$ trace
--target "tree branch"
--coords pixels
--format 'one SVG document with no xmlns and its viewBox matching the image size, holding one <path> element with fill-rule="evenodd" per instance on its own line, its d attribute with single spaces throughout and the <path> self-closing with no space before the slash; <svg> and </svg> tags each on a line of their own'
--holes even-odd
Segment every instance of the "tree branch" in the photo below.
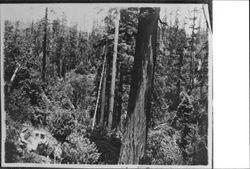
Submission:
<svg viewBox="0 0 250 169">
<path fill-rule="evenodd" d="M 167 22 L 163 22 L 160 18 L 158 20 L 162 25 L 169 26 Z"/>
</svg>

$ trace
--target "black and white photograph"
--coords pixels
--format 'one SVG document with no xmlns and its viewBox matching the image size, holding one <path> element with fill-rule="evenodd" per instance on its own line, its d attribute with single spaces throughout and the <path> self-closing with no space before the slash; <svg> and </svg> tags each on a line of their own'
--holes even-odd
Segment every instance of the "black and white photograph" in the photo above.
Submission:
<svg viewBox="0 0 250 169">
<path fill-rule="evenodd" d="M 106 167 L 147 166 L 151 168 L 163 167 L 176 168 L 212 168 L 212 146 L 213 130 L 212 97 L 212 11 L 208 3 L 165 3 L 159 4 L 133 3 L 45 3 L 37 4 L 27 3 L 25 4 L 1 4 L 1 146 L 1 166 L 6 167 L 62 167 L 66 168 L 83 167 L 87 168 L 98 167 Z"/>
</svg>

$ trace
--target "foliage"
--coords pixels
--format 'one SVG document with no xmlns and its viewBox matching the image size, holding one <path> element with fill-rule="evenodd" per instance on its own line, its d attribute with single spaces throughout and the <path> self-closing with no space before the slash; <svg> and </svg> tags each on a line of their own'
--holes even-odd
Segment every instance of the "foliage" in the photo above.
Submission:
<svg viewBox="0 0 250 169">
<path fill-rule="evenodd" d="M 63 152 L 62 156 L 63 160 L 62 162 L 64 163 L 83 164 L 96 164 L 98 161 L 100 154 L 97 149 L 95 143 L 91 142 L 89 139 L 78 133 L 73 133 L 67 137 L 67 141 L 69 142 L 65 142 L 62 146 Z"/>
<path fill-rule="evenodd" d="M 6 133 L 5 148 L 6 152 L 5 157 L 5 161 L 8 162 L 12 162 L 19 161 L 22 153 L 20 150 L 20 142 L 18 138 L 20 130 L 21 130 L 20 127 L 21 125 L 13 120 L 7 116 L 6 119 L 7 124 L 6 125 Z"/>
<path fill-rule="evenodd" d="M 181 151 L 176 142 L 180 137 L 180 134 L 172 128 L 167 125 L 169 124 L 162 124 L 149 131 L 148 137 L 146 154 L 145 161 L 147 164 L 158 165 L 181 165 L 183 161 Z"/>
<path fill-rule="evenodd" d="M 49 115 L 47 121 L 48 121 L 48 125 L 49 129 L 54 137 L 58 140 L 63 141 L 65 141 L 67 137 L 68 136 L 69 136 L 74 129 L 75 127 L 75 121 L 73 115 L 70 111 L 64 109 L 58 108 L 59 109 L 55 109 L 55 111 Z"/>
<path fill-rule="evenodd" d="M 20 161 L 18 162 L 27 163 L 49 163 L 51 162 L 50 159 L 44 156 L 39 155 L 33 152 L 29 153 L 30 152 L 25 152 L 22 157 Z"/>
<path fill-rule="evenodd" d="M 14 90 L 11 96 L 7 98 L 6 99 L 6 103 L 7 103 L 5 108 L 6 108 L 8 113 L 13 119 L 13 120 L 17 121 L 24 122 L 29 120 L 33 111 L 32 107 L 30 105 L 30 100 L 27 96 L 27 94 L 24 90 L 20 89 L 22 90 Z"/>
<path fill-rule="evenodd" d="M 120 132 L 113 131 L 109 131 L 105 128 L 102 126 L 97 126 L 93 132 L 90 132 L 88 138 L 94 142 L 95 142 L 96 145 L 98 150 L 101 154 L 100 158 L 99 163 L 108 164 L 117 164 L 119 156 L 120 149 L 121 143 L 121 137 L 119 133 Z"/>
</svg>

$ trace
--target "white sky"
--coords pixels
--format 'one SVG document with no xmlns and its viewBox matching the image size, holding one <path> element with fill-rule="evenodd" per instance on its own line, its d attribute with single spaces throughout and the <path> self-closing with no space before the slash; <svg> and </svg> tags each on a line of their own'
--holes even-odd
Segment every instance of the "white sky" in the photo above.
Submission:
<svg viewBox="0 0 250 169">
<path fill-rule="evenodd" d="M 174 23 L 174 19 L 177 10 L 179 10 L 180 26 L 183 26 L 184 18 L 192 16 L 189 11 L 193 10 L 195 8 L 201 9 L 203 5 L 199 4 L 140 4 L 127 4 L 123 3 L 119 4 L 102 4 L 98 3 L 86 4 L 68 3 L 70 4 L 64 3 L 59 4 L 1 4 L 1 19 L 15 21 L 19 20 L 30 24 L 33 19 L 35 21 L 44 17 L 45 13 L 45 9 L 47 6 L 49 10 L 48 17 L 50 19 L 61 18 L 63 13 L 65 13 L 67 20 L 69 25 L 78 24 L 78 28 L 88 31 L 92 30 L 93 21 L 94 19 L 101 22 L 107 14 L 107 10 L 111 7 L 147 7 L 161 7 L 161 19 L 167 12 L 168 20 L 168 24 L 170 21 L 170 12 L 173 11 L 172 19 L 172 23 Z M 204 20 L 203 13 L 201 13 L 202 23 L 205 24 Z M 198 13 L 198 17 L 201 15 Z M 101 8 L 103 10 L 100 12 Z M 199 18 L 196 23 L 198 23 Z M 53 10 L 54 12 L 50 11 Z"/>
</svg>

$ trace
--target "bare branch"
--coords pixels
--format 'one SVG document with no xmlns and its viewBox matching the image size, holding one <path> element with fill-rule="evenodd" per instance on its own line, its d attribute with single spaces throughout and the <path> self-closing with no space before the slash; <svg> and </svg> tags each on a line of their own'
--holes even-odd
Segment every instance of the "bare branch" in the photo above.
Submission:
<svg viewBox="0 0 250 169">
<path fill-rule="evenodd" d="M 169 26 L 167 22 L 163 22 L 160 18 L 158 20 L 162 25 Z"/>
</svg>

